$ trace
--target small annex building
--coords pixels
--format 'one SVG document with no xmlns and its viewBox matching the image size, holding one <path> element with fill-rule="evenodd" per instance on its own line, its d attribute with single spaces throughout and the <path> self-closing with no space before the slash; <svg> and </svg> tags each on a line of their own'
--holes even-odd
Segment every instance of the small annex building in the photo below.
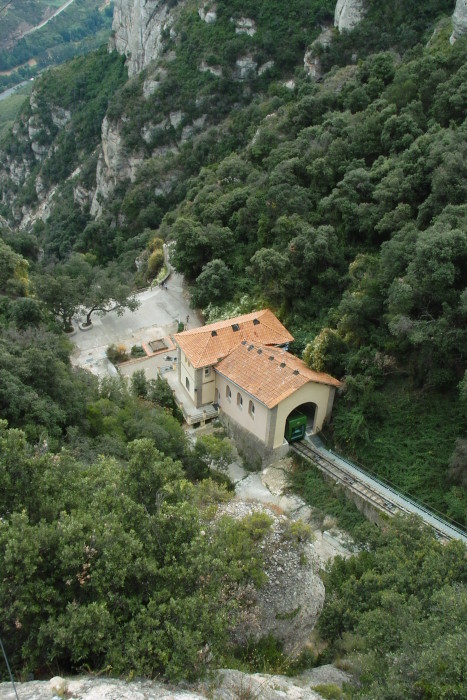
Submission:
<svg viewBox="0 0 467 700">
<path fill-rule="evenodd" d="M 330 418 L 336 389 L 341 382 L 327 374 L 313 371 L 301 360 L 288 352 L 288 345 L 294 338 L 268 308 L 177 334 L 173 337 L 178 348 L 178 381 L 197 408 L 212 404 L 216 405 L 222 418 L 236 436 L 251 437 L 256 447 L 262 446 L 268 451 L 274 451 L 283 446 L 287 417 L 297 408 L 308 416 L 308 431 L 319 432 L 326 418 Z"/>
</svg>

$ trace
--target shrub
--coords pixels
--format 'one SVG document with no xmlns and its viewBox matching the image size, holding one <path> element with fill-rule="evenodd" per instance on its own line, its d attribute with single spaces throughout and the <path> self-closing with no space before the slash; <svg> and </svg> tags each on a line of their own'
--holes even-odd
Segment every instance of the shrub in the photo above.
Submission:
<svg viewBox="0 0 467 700">
<path fill-rule="evenodd" d="M 118 364 L 128 360 L 129 356 L 126 349 L 124 345 L 119 345 L 111 344 L 107 349 L 106 353 L 107 357 L 112 364 Z"/>
<path fill-rule="evenodd" d="M 144 357 L 146 354 L 142 346 L 140 345 L 135 345 L 131 347 L 130 354 L 133 359 L 134 358 Z"/>
<path fill-rule="evenodd" d="M 157 274 L 161 268 L 164 262 L 164 255 L 162 249 L 155 249 L 150 256 L 148 260 L 147 267 L 147 273 L 149 278 L 154 278 Z"/>
<path fill-rule="evenodd" d="M 312 539 L 312 530 L 310 525 L 300 520 L 292 521 L 287 523 L 284 530 L 284 538 L 296 545 L 308 542 Z"/>
<path fill-rule="evenodd" d="M 158 237 L 153 237 L 155 238 L 152 238 L 148 245 L 149 250 L 153 252 L 154 251 L 163 249 L 163 239 L 162 239 Z"/>
</svg>

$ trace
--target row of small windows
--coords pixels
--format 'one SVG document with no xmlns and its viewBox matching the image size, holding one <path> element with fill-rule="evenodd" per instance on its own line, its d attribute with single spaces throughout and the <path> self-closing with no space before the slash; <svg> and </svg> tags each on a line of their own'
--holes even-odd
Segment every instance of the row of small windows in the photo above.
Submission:
<svg viewBox="0 0 467 700">
<path fill-rule="evenodd" d="M 248 412 L 251 417 L 254 417 L 255 411 L 255 407 L 254 403 L 250 399 L 248 407 Z M 243 397 L 240 392 L 237 392 L 237 405 L 240 410 L 243 410 Z M 226 387 L 226 399 L 231 402 L 232 396 L 231 390 L 229 384 Z"/>
</svg>

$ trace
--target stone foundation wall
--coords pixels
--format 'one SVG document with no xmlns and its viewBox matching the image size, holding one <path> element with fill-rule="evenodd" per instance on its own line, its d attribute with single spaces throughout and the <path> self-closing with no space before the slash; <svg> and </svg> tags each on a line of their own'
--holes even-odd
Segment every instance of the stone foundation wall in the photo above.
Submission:
<svg viewBox="0 0 467 700">
<path fill-rule="evenodd" d="M 272 462 L 287 455 L 289 451 L 289 445 L 286 443 L 275 449 L 269 448 L 259 439 L 252 433 L 243 428 L 225 413 L 220 411 L 219 418 L 229 434 L 234 440 L 238 451 L 245 461 L 247 469 L 254 469 L 258 470 L 262 469 Z"/>
</svg>

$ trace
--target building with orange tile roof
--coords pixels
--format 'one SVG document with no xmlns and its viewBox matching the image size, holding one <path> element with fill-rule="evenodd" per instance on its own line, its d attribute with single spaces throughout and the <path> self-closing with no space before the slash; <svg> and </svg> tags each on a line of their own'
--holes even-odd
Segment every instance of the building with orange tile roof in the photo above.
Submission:
<svg viewBox="0 0 467 700">
<path fill-rule="evenodd" d="M 174 339 L 178 347 L 178 380 L 196 407 L 216 404 L 225 422 L 238 433 L 248 433 L 261 445 L 273 451 L 283 445 L 286 420 L 292 411 L 299 408 L 307 414 L 309 431 L 316 432 L 321 430 L 324 420 L 330 417 L 335 393 L 341 382 L 327 374 L 313 371 L 301 360 L 288 352 L 288 344 L 294 339 L 270 310 L 266 309 L 177 334 Z"/>
<path fill-rule="evenodd" d="M 193 367 L 198 368 L 213 365 L 226 356 L 243 341 L 265 345 L 286 345 L 293 341 L 293 337 L 269 309 L 266 309 L 241 316 L 179 333 L 175 337 L 175 341 L 182 351 L 188 358 Z"/>
</svg>

